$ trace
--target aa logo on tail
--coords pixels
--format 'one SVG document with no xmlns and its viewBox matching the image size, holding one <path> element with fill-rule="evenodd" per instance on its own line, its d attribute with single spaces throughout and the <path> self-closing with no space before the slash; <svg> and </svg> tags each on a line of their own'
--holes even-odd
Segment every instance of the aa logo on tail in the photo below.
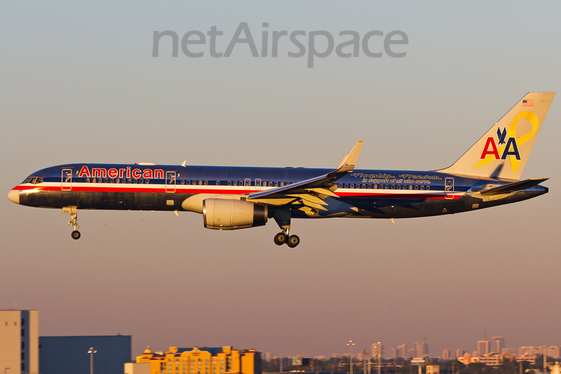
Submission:
<svg viewBox="0 0 561 374">
<path fill-rule="evenodd" d="M 515 137 L 509 137 L 505 145 L 505 140 L 507 133 L 507 129 L 505 128 L 501 130 L 500 128 L 497 129 L 498 143 L 499 146 L 504 145 L 504 147 L 501 147 L 502 153 L 500 154 L 495 141 L 494 137 L 488 137 L 482 153 L 479 160 L 485 160 L 489 155 L 495 159 L 506 159 L 506 157 L 510 155 L 514 156 L 516 160 L 520 160 L 520 156 L 517 143 Z"/>
<path fill-rule="evenodd" d="M 506 160 L 509 156 L 513 174 L 518 169 L 521 159 L 520 151 L 519 150 L 521 146 L 532 138 L 536 133 L 539 127 L 539 119 L 535 114 L 529 111 L 525 111 L 518 114 L 513 120 L 507 129 L 498 127 L 496 139 L 492 136 L 488 137 L 482 150 L 479 163 L 474 167 L 485 165 L 495 160 Z M 526 119 L 532 124 L 532 129 L 528 132 L 520 137 L 516 137 L 518 123 L 520 119 Z"/>
</svg>

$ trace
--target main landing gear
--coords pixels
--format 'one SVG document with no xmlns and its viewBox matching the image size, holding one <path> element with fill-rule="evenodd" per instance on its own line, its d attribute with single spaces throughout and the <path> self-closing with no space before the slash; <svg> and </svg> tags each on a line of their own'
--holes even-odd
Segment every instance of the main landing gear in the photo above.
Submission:
<svg viewBox="0 0 561 374">
<path fill-rule="evenodd" d="M 273 217 L 279 226 L 283 231 L 280 232 L 275 235 L 274 240 L 275 244 L 279 245 L 287 244 L 291 248 L 296 247 L 300 242 L 299 236 L 293 235 L 289 235 L 291 216 L 291 212 L 290 208 L 283 208 L 276 210 Z"/>
<path fill-rule="evenodd" d="M 78 240 L 81 236 L 81 234 L 78 230 L 79 228 L 77 214 L 77 207 L 73 206 L 69 206 L 71 207 L 63 207 L 63 214 L 69 214 L 71 215 L 71 219 L 68 223 L 68 225 L 73 226 L 73 230 L 71 234 L 71 236 L 74 240 Z"/>
<path fill-rule="evenodd" d="M 288 230 L 275 234 L 274 240 L 275 244 L 279 245 L 279 246 L 284 244 L 286 243 L 290 248 L 294 248 L 295 247 L 300 243 L 300 238 L 296 235 L 290 235 L 288 234 Z"/>
</svg>

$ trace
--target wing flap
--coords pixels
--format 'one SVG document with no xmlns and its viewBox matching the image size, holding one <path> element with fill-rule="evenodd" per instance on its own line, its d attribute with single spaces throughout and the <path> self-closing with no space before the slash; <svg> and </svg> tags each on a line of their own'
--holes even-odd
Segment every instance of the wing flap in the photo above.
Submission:
<svg viewBox="0 0 561 374">
<path fill-rule="evenodd" d="M 294 197 L 314 204 L 323 205 L 328 205 L 325 201 L 318 197 L 308 194 L 300 194 L 296 195 L 290 194 L 289 197 Z"/>
</svg>

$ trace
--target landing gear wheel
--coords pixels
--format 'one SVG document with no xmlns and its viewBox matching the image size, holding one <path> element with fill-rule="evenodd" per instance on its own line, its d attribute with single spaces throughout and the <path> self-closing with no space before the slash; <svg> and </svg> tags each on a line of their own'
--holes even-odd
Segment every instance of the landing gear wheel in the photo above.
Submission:
<svg viewBox="0 0 561 374">
<path fill-rule="evenodd" d="M 279 246 L 284 244 L 287 240 L 287 236 L 282 232 L 275 234 L 274 240 L 275 244 L 279 245 Z"/>
<path fill-rule="evenodd" d="M 78 240 L 81 236 L 81 233 L 79 231 L 75 230 L 76 231 L 72 231 L 71 236 L 74 240 Z"/>
<path fill-rule="evenodd" d="M 297 246 L 300 242 L 300 240 L 298 236 L 296 235 L 290 235 L 287 241 L 287 245 L 291 248 L 293 248 Z"/>
</svg>

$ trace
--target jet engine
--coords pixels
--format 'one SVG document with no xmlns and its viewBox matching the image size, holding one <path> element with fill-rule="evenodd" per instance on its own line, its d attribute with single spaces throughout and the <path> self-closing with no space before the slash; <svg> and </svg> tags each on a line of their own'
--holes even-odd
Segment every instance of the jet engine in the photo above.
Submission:
<svg viewBox="0 0 561 374">
<path fill-rule="evenodd" d="M 203 209 L 204 227 L 209 229 L 226 230 L 231 230 L 261 226 L 266 224 L 268 217 L 268 210 L 267 206 L 262 206 L 243 200 L 219 199 L 205 199 L 203 202 Z"/>
</svg>

